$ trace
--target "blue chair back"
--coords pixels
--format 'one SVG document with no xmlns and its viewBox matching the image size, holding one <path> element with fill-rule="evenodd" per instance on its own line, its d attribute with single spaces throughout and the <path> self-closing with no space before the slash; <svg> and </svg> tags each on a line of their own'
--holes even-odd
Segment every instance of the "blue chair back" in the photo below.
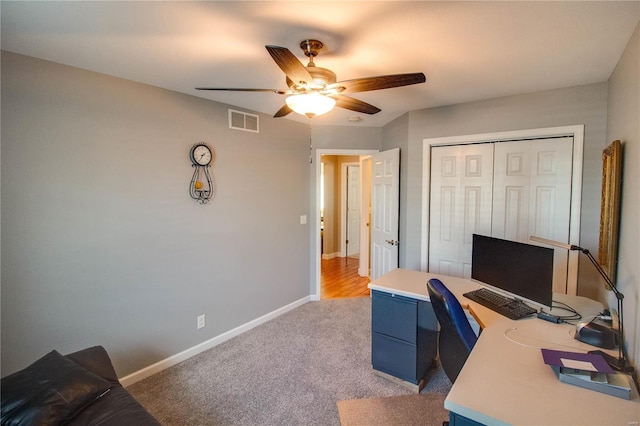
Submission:
<svg viewBox="0 0 640 426">
<path fill-rule="evenodd" d="M 427 286 L 430 300 L 440 326 L 438 341 L 438 348 L 440 361 L 449 379 L 454 382 L 467 359 L 477 340 L 477 336 L 470 325 L 462 307 L 451 291 L 438 279 L 433 278 L 428 281 Z"/>
</svg>

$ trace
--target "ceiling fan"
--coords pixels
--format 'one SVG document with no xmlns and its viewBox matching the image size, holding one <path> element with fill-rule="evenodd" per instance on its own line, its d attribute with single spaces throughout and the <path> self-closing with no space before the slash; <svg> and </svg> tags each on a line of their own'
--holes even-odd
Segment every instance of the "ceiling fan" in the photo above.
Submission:
<svg viewBox="0 0 640 426">
<path fill-rule="evenodd" d="M 310 117 L 326 113 L 336 106 L 346 109 L 367 114 L 375 114 L 381 111 L 379 108 L 345 94 L 377 90 L 424 83 L 426 79 L 424 73 L 414 73 L 386 75 L 354 79 L 337 82 L 335 73 L 328 69 L 315 66 L 314 59 L 323 47 L 323 43 L 317 40 L 309 39 L 301 42 L 300 47 L 309 59 L 309 63 L 305 67 L 288 48 L 269 45 L 265 46 L 270 55 L 286 76 L 286 83 L 290 90 L 246 88 L 224 88 L 196 87 L 197 90 L 257 92 L 271 92 L 282 95 L 288 95 L 285 105 L 277 111 L 274 117 L 283 117 L 294 111 Z"/>
</svg>

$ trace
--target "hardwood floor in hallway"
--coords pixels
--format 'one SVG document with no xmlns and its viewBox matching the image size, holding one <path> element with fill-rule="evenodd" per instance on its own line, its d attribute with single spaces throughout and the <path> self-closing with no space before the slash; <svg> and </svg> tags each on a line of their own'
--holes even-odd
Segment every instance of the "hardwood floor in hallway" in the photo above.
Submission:
<svg viewBox="0 0 640 426">
<path fill-rule="evenodd" d="M 344 298 L 351 297 L 366 296 L 370 296 L 370 290 L 366 287 L 370 280 L 368 277 L 362 277 L 358 275 L 359 260 L 354 258 L 337 257 L 330 259 L 321 259 L 321 299 Z"/>
</svg>

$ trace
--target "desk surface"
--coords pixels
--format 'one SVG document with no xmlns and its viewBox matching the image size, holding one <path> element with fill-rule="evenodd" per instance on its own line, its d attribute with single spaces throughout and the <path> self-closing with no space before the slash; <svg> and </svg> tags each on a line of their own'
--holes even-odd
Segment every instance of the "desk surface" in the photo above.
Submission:
<svg viewBox="0 0 640 426">
<path fill-rule="evenodd" d="M 554 324 L 534 317 L 513 321 L 462 296 L 466 292 L 481 286 L 467 279 L 400 269 L 396 269 L 370 283 L 368 288 L 429 301 L 426 283 L 430 278 L 439 278 L 456 296 L 463 306 L 470 306 L 485 327 L 468 359 L 445 401 L 445 408 L 460 415 L 485 424 L 572 425 L 638 425 L 640 421 L 640 399 L 635 391 L 630 401 L 560 382 L 550 367 L 544 364 L 540 348 L 547 348 L 580 352 L 586 352 L 595 348 L 572 338 L 576 327 L 566 324 Z M 583 297 L 554 294 L 554 299 L 570 304 L 586 318 L 601 312 L 602 304 Z M 563 312 L 557 315 L 567 315 Z"/>
</svg>

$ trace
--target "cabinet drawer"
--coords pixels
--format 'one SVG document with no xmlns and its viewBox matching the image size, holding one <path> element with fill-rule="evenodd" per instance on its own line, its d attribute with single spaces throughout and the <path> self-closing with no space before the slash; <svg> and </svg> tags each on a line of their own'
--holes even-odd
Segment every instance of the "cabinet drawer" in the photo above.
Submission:
<svg viewBox="0 0 640 426">
<path fill-rule="evenodd" d="M 467 418 L 457 414 L 453 412 L 450 412 L 450 418 L 449 422 L 450 426 L 484 426 L 483 424 Z"/>
<path fill-rule="evenodd" d="M 417 335 L 416 327 L 417 323 L 418 304 L 417 300 L 405 297 L 377 291 L 372 291 L 372 331 L 402 340 L 414 344 L 416 343 Z"/>
<path fill-rule="evenodd" d="M 373 332 L 372 335 L 372 366 L 375 369 L 415 384 L 419 383 L 418 382 L 416 367 L 416 357 L 417 353 L 415 345 L 381 334 Z"/>
</svg>

